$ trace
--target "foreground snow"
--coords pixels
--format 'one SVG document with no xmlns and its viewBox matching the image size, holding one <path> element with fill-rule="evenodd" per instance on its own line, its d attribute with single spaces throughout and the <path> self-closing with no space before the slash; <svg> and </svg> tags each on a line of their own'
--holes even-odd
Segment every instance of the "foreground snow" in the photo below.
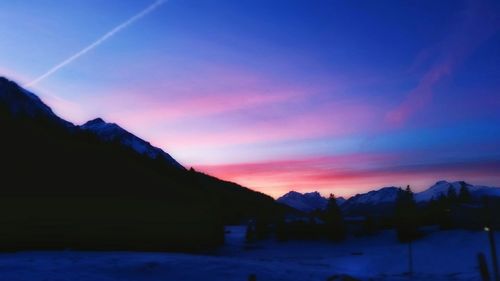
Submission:
<svg viewBox="0 0 500 281">
<path fill-rule="evenodd" d="M 216 253 L 204 255 L 194 255 L 171 253 L 92 252 L 25 252 L 0 254 L 0 281 L 65 280 L 77 281 L 82 280 L 103 281 L 141 280 L 155 281 L 178 280 L 182 281 L 199 280 L 248 280 L 249 274 L 255 274 L 258 280 L 272 281 L 277 280 L 314 280 L 323 281 L 334 275 L 343 273 L 365 280 L 408 280 L 404 273 L 407 269 L 408 246 L 397 243 L 393 232 L 388 231 L 372 237 L 353 238 L 341 244 L 333 244 L 325 242 L 280 242 L 266 241 L 249 246 L 244 243 L 244 227 L 230 227 L 226 246 Z M 413 280 L 479 280 L 476 258 L 477 253 L 483 251 L 489 259 L 488 236 L 483 232 L 453 231 L 433 232 L 413 245 L 415 274 Z"/>
</svg>

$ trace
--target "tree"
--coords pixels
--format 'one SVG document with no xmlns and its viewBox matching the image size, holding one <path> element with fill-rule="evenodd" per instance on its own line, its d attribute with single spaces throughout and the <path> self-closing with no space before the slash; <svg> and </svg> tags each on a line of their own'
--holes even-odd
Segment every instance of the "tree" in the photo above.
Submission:
<svg viewBox="0 0 500 281">
<path fill-rule="evenodd" d="M 260 240 L 264 239 L 268 237 L 270 233 L 270 224 L 268 218 L 267 218 L 263 216 L 259 216 L 255 221 L 255 229 L 254 227 L 256 239 Z"/>
<path fill-rule="evenodd" d="M 247 225 L 245 236 L 247 244 L 248 243 L 254 242 L 256 240 L 256 236 L 255 225 L 253 221 L 250 221 Z"/>
<path fill-rule="evenodd" d="M 340 241 L 345 239 L 346 233 L 343 217 L 340 209 L 333 194 L 330 194 L 326 210 L 325 216 L 325 220 L 327 231 L 327 235 L 329 239 L 336 241 Z"/>
<path fill-rule="evenodd" d="M 447 192 L 447 198 L 451 206 L 455 205 L 458 201 L 458 197 L 455 188 L 451 185 L 450 185 Z"/>
<path fill-rule="evenodd" d="M 417 207 L 412 190 L 409 185 L 405 190 L 401 189 L 399 190 L 396 202 L 395 215 L 395 221 L 398 238 L 401 242 L 408 242 L 413 240 L 419 237 L 418 224 Z"/>
<path fill-rule="evenodd" d="M 286 222 L 284 218 L 285 217 L 282 217 L 278 218 L 275 224 L 275 229 L 276 239 L 279 241 L 286 241 L 289 239 L 289 235 Z"/>
<path fill-rule="evenodd" d="M 442 193 L 437 200 L 436 211 L 436 221 L 439 225 L 441 229 L 448 229 L 452 228 L 453 222 L 452 224 L 451 211 L 451 205 L 452 200 L 451 200 L 446 196 Z"/>
<path fill-rule="evenodd" d="M 466 204 L 471 202 L 472 198 L 469 188 L 464 184 L 466 183 L 461 182 L 461 186 L 458 197 L 458 202 L 462 204 Z"/>
<path fill-rule="evenodd" d="M 377 231 L 377 226 L 375 220 L 372 216 L 368 215 L 364 219 L 362 227 L 363 228 L 362 233 L 365 235 L 372 235 L 376 233 Z"/>
</svg>

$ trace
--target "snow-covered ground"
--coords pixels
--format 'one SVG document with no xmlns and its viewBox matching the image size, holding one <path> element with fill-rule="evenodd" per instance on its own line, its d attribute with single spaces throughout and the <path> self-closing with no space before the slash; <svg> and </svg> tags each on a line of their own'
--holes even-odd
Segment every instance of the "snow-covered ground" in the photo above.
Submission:
<svg viewBox="0 0 500 281">
<path fill-rule="evenodd" d="M 326 242 L 283 242 L 265 241 L 249 245 L 244 244 L 244 227 L 228 227 L 227 245 L 216 253 L 204 255 L 195 255 L 172 253 L 93 252 L 25 252 L 0 254 L 0 281 L 60 281 L 64 280 L 115 281 L 140 280 L 155 281 L 177 280 L 181 281 L 202 280 L 247 281 L 250 274 L 256 274 L 256 280 L 275 281 L 279 280 L 302 281 L 313 280 L 324 281 L 336 274 L 348 274 L 362 280 L 479 280 L 476 257 L 478 252 L 484 252 L 490 261 L 487 236 L 485 232 L 455 231 L 436 231 L 413 244 L 414 269 L 415 273 L 412 279 L 404 274 L 408 266 L 408 246 L 396 242 L 395 233 L 389 230 L 376 236 L 360 238 L 351 238 L 339 245 Z"/>
</svg>

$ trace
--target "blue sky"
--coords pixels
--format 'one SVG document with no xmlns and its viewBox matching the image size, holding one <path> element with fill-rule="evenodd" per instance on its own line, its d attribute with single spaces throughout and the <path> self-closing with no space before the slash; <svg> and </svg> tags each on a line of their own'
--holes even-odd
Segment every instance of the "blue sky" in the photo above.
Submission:
<svg viewBox="0 0 500 281">
<path fill-rule="evenodd" d="M 183 163 L 276 196 L 291 189 L 348 195 L 378 186 L 412 184 L 418 191 L 439 179 L 468 180 L 474 183 L 500 185 L 500 115 L 497 110 L 500 106 L 500 3 L 496 1 L 205 1 L 169 0 L 80 57 L 30 87 L 63 117 L 78 124 L 99 116 L 110 122 L 115 122 L 167 151 Z M 0 74 L 26 85 L 86 47 L 114 28 L 152 5 L 156 1 L 99 1 L 28 0 L 0 2 Z"/>
</svg>

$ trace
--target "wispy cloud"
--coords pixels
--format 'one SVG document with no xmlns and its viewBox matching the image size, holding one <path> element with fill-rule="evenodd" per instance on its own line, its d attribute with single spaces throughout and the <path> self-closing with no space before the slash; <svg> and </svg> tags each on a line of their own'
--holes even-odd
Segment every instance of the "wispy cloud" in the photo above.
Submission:
<svg viewBox="0 0 500 281">
<path fill-rule="evenodd" d="M 315 106 L 313 110 L 305 112 L 299 108 L 294 109 L 297 114 L 280 114 L 274 113 L 269 116 L 264 113 L 257 112 L 256 114 L 244 115 L 240 117 L 230 114 L 228 119 L 226 115 L 220 117 L 220 123 L 214 124 L 210 121 L 199 123 L 195 129 L 183 129 L 180 122 L 180 127 L 174 123 L 163 133 L 159 132 L 156 136 L 159 140 L 163 139 L 166 147 L 174 147 L 180 151 L 191 150 L 197 148 L 214 149 L 218 150 L 225 147 L 242 145 L 259 144 L 319 138 L 337 136 L 335 137 L 355 135 L 361 131 L 370 132 L 377 128 L 376 116 L 380 114 L 380 110 L 376 106 L 372 106 L 355 103 L 326 102 L 323 104 Z M 259 104 L 265 107 L 259 111 L 272 110 L 279 105 L 274 101 L 268 104 Z M 168 131 L 175 131 L 175 134 L 169 134 Z M 237 118 L 237 122 L 230 121 Z"/>
<path fill-rule="evenodd" d="M 53 67 L 43 74 L 30 82 L 24 85 L 25 87 L 29 87 L 34 85 L 45 79 L 62 68 L 71 63 L 80 57 L 84 55 L 93 49 L 97 47 L 120 31 L 124 29 L 132 24 L 150 13 L 155 10 L 168 0 L 156 0 L 156 1 L 140 12 L 114 28 L 86 47 L 81 50 Z"/>
<path fill-rule="evenodd" d="M 457 67 L 480 45 L 500 29 L 500 22 L 497 16 L 492 12 L 491 5 L 491 1 L 487 0 L 479 1 L 474 1 L 468 0 L 466 6 L 460 15 L 459 19 L 450 32 L 440 44 L 431 48 L 423 50 L 417 57 L 414 64 L 410 68 L 411 73 L 424 64 L 423 61 L 428 60 L 434 56 L 436 60 L 424 73 L 416 87 L 410 91 L 402 103 L 391 111 L 387 113 L 386 119 L 390 124 L 397 125 L 405 124 L 406 120 L 430 103 L 434 94 L 434 87 L 445 78 L 451 76 Z"/>
</svg>

